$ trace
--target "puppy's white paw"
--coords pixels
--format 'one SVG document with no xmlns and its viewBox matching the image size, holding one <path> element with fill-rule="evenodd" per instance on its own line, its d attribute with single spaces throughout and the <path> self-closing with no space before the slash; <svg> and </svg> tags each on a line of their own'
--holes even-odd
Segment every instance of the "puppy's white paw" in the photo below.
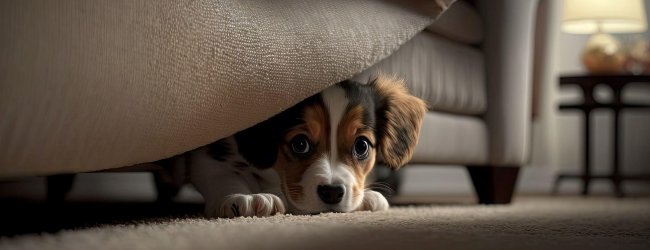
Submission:
<svg viewBox="0 0 650 250">
<path fill-rule="evenodd" d="M 218 212 L 219 217 L 231 218 L 240 216 L 249 217 L 256 216 L 260 217 L 269 216 L 276 214 L 284 214 L 286 210 L 284 204 L 280 198 L 272 194 L 262 193 L 260 194 L 253 194 L 249 195 L 243 194 L 234 194 L 227 196 L 222 203 Z"/>
<path fill-rule="evenodd" d="M 389 208 L 389 204 L 385 197 L 381 194 L 375 191 L 367 190 L 364 194 L 364 198 L 362 203 L 359 209 L 359 211 L 383 211 L 388 209 Z"/>
</svg>

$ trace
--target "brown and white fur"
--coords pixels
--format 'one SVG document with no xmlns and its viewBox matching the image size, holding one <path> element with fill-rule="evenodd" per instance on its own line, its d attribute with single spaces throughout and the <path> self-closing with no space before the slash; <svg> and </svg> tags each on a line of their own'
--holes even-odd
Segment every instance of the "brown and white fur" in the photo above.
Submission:
<svg viewBox="0 0 650 250">
<path fill-rule="evenodd" d="M 224 139 L 185 154 L 190 180 L 204 197 L 206 214 L 213 217 L 266 216 L 285 213 L 298 214 L 312 214 L 324 212 L 347 212 L 365 210 L 375 211 L 386 210 L 389 206 L 387 201 L 380 193 L 366 189 L 366 177 L 372 169 L 379 154 L 386 165 L 397 168 L 407 163 L 410 159 L 417 141 L 422 120 L 426 107 L 423 101 L 409 94 L 400 80 L 381 75 L 367 85 L 345 80 L 305 100 L 291 108 L 257 125 Z"/>
</svg>

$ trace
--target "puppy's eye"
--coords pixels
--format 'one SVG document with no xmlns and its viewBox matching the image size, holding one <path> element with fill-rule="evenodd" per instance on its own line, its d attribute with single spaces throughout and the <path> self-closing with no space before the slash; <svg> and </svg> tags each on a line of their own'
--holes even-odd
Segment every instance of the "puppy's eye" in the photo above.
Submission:
<svg viewBox="0 0 650 250">
<path fill-rule="evenodd" d="M 305 154 L 309 152 L 311 148 L 311 146 L 309 140 L 306 135 L 301 134 L 292 138 L 290 142 L 292 151 L 297 154 Z"/>
<path fill-rule="evenodd" d="M 356 139 L 353 149 L 353 154 L 358 160 L 362 160 L 366 159 L 369 155 L 369 153 L 371 145 L 368 139 L 367 138 L 362 136 Z"/>
</svg>

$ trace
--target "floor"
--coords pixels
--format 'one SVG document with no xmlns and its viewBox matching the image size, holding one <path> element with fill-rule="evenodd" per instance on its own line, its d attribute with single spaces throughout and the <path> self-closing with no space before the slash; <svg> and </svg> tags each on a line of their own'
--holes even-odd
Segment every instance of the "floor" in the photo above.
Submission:
<svg viewBox="0 0 650 250">
<path fill-rule="evenodd" d="M 359 249 L 375 248 L 384 249 L 447 249 L 451 248 L 484 249 L 650 249 L 650 197 L 644 196 L 618 199 L 607 196 L 593 197 L 563 196 L 518 196 L 512 205 L 487 206 L 475 204 L 469 198 L 448 199 L 444 202 L 434 202 L 428 197 L 400 197 L 389 211 L 372 213 L 366 212 L 304 216 L 281 215 L 267 218 L 207 219 L 200 216 L 201 204 L 174 204 L 165 206 L 148 203 L 80 203 L 53 205 L 9 202 L 2 206 L 2 235 L 0 249 L 170 249 L 186 248 L 199 249 L 242 249 L 261 248 L 284 249 L 330 249 L 334 248 Z"/>
</svg>

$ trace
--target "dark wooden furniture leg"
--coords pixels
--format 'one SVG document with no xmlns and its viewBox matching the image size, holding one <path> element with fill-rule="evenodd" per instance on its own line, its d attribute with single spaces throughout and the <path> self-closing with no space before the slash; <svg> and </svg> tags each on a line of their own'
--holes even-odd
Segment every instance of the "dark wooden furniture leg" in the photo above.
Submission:
<svg viewBox="0 0 650 250">
<path fill-rule="evenodd" d="M 622 180 L 620 172 L 620 147 L 622 144 L 620 137 L 620 113 L 622 109 L 622 104 L 621 97 L 623 84 L 620 85 L 612 85 L 613 95 L 613 107 L 614 115 L 613 122 L 614 148 L 613 157 L 612 170 L 611 174 L 612 178 L 611 180 L 614 187 L 614 192 L 617 197 L 624 197 L 624 192 L 621 184 Z"/>
<path fill-rule="evenodd" d="M 589 191 L 589 188 L 591 180 L 591 125 L 590 121 L 591 117 L 591 110 L 585 110 L 584 123 L 584 154 L 583 152 L 584 158 L 583 174 L 582 176 L 583 184 L 582 195 L 588 195 Z"/>
<path fill-rule="evenodd" d="M 168 173 L 166 173 L 164 169 L 160 171 L 157 171 L 153 173 L 154 182 L 157 194 L 157 198 L 156 202 L 161 203 L 168 203 L 172 202 L 173 198 L 177 196 L 181 188 L 181 187 L 175 184 L 174 183 Z"/>
<path fill-rule="evenodd" d="M 481 166 L 467 166 L 470 175 L 480 204 L 506 204 L 510 203 L 514 192 L 518 175 L 519 167 L 503 167 Z"/>
<path fill-rule="evenodd" d="M 66 195 L 71 189 L 73 185 L 75 174 L 60 174 L 58 175 L 46 176 L 47 194 L 47 201 L 51 203 L 60 203 L 64 201 Z"/>
</svg>

